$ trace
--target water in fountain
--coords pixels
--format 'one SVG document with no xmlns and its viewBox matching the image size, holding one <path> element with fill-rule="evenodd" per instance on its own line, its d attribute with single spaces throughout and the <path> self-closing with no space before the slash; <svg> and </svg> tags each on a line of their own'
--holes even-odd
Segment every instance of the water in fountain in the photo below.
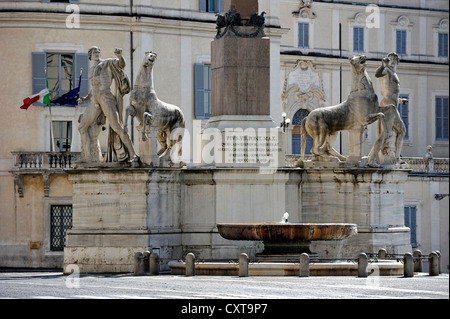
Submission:
<svg viewBox="0 0 450 319">
<path fill-rule="evenodd" d="M 288 223 L 289 215 L 289 213 L 287 212 L 285 212 L 282 218 L 281 223 Z"/>
</svg>

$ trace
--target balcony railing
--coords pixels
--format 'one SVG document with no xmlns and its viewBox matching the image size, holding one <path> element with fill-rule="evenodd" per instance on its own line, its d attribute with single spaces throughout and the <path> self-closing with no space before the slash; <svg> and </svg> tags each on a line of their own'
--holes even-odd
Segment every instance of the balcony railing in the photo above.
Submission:
<svg viewBox="0 0 450 319">
<path fill-rule="evenodd" d="M 15 152 L 12 152 L 14 159 L 14 169 L 19 171 L 36 170 L 55 170 L 72 168 L 76 160 L 80 156 L 80 152 L 28 152 L 19 151 Z M 449 158 L 432 158 L 428 159 L 417 157 L 402 157 L 402 159 L 408 163 L 412 171 L 411 173 L 420 174 L 449 174 Z M 285 167 L 296 167 L 295 163 L 300 157 L 300 155 L 290 154 L 285 156 Z M 307 155 L 305 158 L 309 159 L 312 157 Z"/>
<path fill-rule="evenodd" d="M 78 152 L 27 152 L 20 151 L 16 152 L 12 152 L 14 159 L 14 170 L 42 170 L 63 169 L 72 168 L 77 158 L 81 154 Z"/>
<path fill-rule="evenodd" d="M 449 174 L 449 158 L 429 158 L 429 159 L 417 157 L 402 157 L 402 159 L 410 165 L 411 173 L 416 174 Z M 285 156 L 285 167 L 296 167 L 295 163 L 300 159 L 300 155 L 290 154 Z M 311 156 L 305 156 L 306 160 L 311 159 Z"/>
</svg>

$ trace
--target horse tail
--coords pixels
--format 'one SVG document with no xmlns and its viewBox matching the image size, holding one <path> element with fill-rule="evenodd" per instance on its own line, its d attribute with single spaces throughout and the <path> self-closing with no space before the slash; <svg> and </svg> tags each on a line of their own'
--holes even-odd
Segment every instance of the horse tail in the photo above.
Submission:
<svg viewBox="0 0 450 319">
<path fill-rule="evenodd" d="M 306 148 L 307 133 L 306 128 L 306 123 L 307 117 L 306 117 L 302 120 L 301 125 L 301 160 L 304 161 L 304 159 Z"/>
</svg>

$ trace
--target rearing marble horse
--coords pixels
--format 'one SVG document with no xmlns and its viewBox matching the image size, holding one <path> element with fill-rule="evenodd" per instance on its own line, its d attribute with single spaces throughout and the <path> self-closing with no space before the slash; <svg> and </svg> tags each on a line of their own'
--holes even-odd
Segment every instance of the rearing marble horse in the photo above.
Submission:
<svg viewBox="0 0 450 319">
<path fill-rule="evenodd" d="M 130 97 L 130 104 L 126 110 L 125 124 L 127 124 L 128 116 L 137 117 L 139 121 L 142 132 L 142 141 L 147 140 L 146 131 L 146 126 L 151 124 L 157 126 L 157 139 L 161 146 L 161 148 L 158 152 L 159 157 L 163 155 L 175 145 L 175 143 L 179 143 L 178 156 L 181 156 L 182 152 L 181 143 L 183 136 L 185 126 L 185 122 L 183 113 L 179 107 L 162 101 L 158 98 L 153 85 L 153 67 L 157 57 L 157 54 L 151 51 L 146 51 L 142 65 L 138 74 L 132 91 Z M 172 135 L 176 135 L 175 138 L 172 139 Z"/>
</svg>

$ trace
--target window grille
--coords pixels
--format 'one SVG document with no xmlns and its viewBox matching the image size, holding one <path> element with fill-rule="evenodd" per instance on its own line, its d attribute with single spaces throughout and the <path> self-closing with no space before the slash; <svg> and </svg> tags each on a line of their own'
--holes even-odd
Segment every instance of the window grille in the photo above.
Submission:
<svg viewBox="0 0 450 319">
<path fill-rule="evenodd" d="M 51 205 L 50 220 L 50 251 L 64 251 L 66 233 L 72 226 L 72 205 Z"/>
</svg>

